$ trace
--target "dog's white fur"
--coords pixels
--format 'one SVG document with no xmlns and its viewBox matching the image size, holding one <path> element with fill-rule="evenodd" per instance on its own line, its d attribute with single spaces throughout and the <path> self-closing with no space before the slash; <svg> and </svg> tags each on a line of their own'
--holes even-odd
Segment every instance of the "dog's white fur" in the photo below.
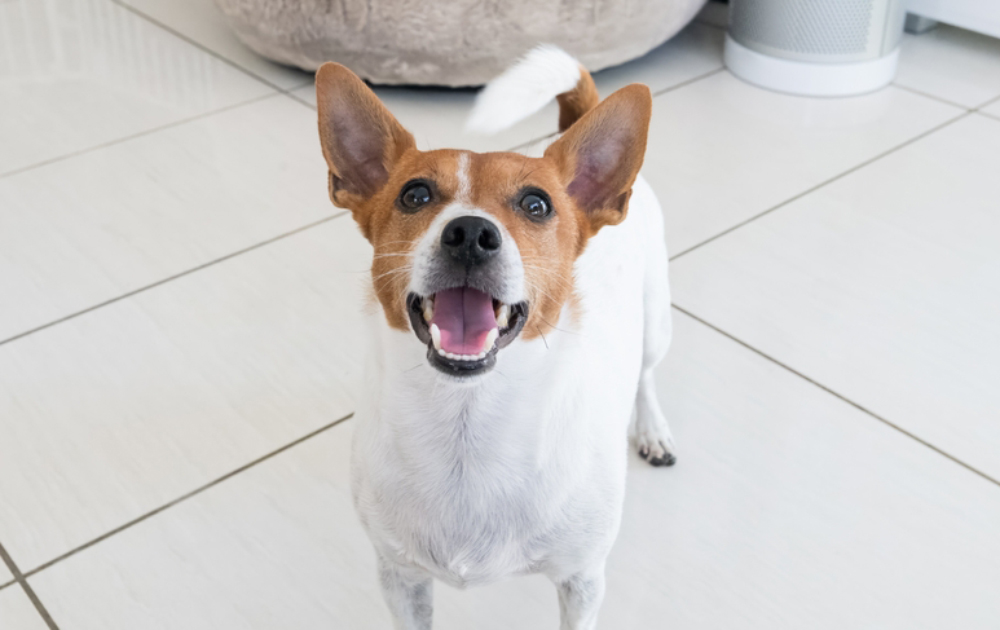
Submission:
<svg viewBox="0 0 1000 630">
<path fill-rule="evenodd" d="M 580 77 L 580 65 L 574 58 L 558 47 L 544 44 L 532 50 L 519 62 L 491 81 L 479 94 L 475 106 L 466 123 L 466 130 L 492 134 L 509 127 L 526 117 L 536 112 L 552 101 L 558 94 L 572 90 Z"/>
<path fill-rule="evenodd" d="M 357 510 L 379 556 L 380 580 L 398 630 L 430 630 L 433 577 L 459 587 L 483 584 L 508 576 L 543 572 L 558 585 L 563 630 L 592 630 L 604 591 L 604 564 L 618 531 L 625 488 L 628 423 L 635 407 L 637 443 L 656 457 L 667 456 L 674 446 L 654 391 L 653 370 L 667 352 L 671 337 L 667 261 L 660 207 L 650 186 L 640 177 L 635 183 L 627 217 L 619 226 L 606 227 L 593 237 L 575 264 L 576 317 L 565 310 L 554 331 L 530 342 L 520 338 L 499 353 L 497 367 L 485 375 L 460 379 L 443 375 L 427 364 L 425 346 L 410 333 L 391 329 L 382 316 L 369 318 L 374 348 L 370 351 L 353 452 L 353 488 Z M 411 289 L 420 293 L 424 261 L 435 255 L 443 226 L 454 217 L 475 214 L 490 218 L 460 196 L 438 216 L 414 250 Z M 512 303 L 524 298 L 524 272 L 512 238 L 504 237 L 505 301 Z M 562 70 L 577 73 L 552 89 L 575 85 L 580 69 L 575 62 Z M 539 58 L 528 56 L 519 76 L 527 75 Z M 494 107 L 486 99 L 480 112 Z"/>
</svg>

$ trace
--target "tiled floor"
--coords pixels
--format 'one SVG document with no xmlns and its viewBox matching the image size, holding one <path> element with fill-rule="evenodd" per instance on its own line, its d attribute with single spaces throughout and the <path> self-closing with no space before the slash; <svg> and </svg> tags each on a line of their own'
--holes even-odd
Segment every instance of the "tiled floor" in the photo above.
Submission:
<svg viewBox="0 0 1000 630">
<path fill-rule="evenodd" d="M 347 460 L 361 347 L 355 336 L 370 251 L 349 218 L 327 202 L 309 75 L 258 59 L 229 34 L 212 0 L 10 0 L 0 3 L 0 547 L 13 564 L 0 563 L 0 630 L 381 629 L 390 626 L 374 582 L 372 553 L 349 504 Z M 897 85 L 861 98 L 815 100 L 774 94 L 744 84 L 722 70 L 720 17 L 714 10 L 648 57 L 596 75 L 603 94 L 632 81 L 647 82 L 657 95 L 645 173 L 665 206 L 675 300 L 676 343 L 658 377 L 681 450 L 677 467 L 661 471 L 634 460 L 622 533 L 612 557 L 602 628 L 998 628 L 1000 617 L 1000 254 L 1000 42 L 948 27 L 906 40 Z M 552 107 L 497 138 L 467 137 L 459 129 L 474 92 L 378 88 L 380 95 L 424 147 L 510 148 L 555 131 Z M 529 578 L 465 592 L 438 587 L 436 628 L 557 628 L 555 592 L 545 580 Z"/>
</svg>

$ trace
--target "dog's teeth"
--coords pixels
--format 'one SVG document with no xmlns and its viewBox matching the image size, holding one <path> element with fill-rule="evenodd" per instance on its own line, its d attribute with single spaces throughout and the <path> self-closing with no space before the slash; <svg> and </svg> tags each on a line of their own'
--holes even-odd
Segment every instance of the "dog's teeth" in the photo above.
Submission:
<svg viewBox="0 0 1000 630">
<path fill-rule="evenodd" d="M 499 328 L 507 328 L 509 321 L 510 307 L 506 303 L 502 303 L 498 309 L 497 320 L 497 324 Z"/>
<path fill-rule="evenodd" d="M 485 339 L 483 348 L 483 352 L 489 352 L 493 347 L 499 336 L 499 328 L 493 328 L 487 335 Z"/>
<path fill-rule="evenodd" d="M 447 357 L 448 353 L 447 353 L 442 349 L 438 348 L 438 350 L 437 350 L 440 356 L 442 356 Z"/>
<path fill-rule="evenodd" d="M 484 351 L 482 352 L 475 357 L 480 360 L 485 358 L 485 357 L 487 353 L 488 352 Z"/>
<path fill-rule="evenodd" d="M 424 299 L 423 304 L 423 316 L 426 322 L 430 322 L 433 317 L 434 309 L 434 304 L 433 297 L 429 297 Z"/>
<path fill-rule="evenodd" d="M 432 340 L 434 348 L 441 352 L 441 335 L 439 327 L 435 324 L 430 324 L 429 330 Z"/>
</svg>

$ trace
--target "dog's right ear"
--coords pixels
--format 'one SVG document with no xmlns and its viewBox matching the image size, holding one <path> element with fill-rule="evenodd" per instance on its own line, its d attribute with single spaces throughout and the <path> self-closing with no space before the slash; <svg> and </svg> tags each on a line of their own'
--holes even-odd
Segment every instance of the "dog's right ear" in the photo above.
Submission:
<svg viewBox="0 0 1000 630">
<path fill-rule="evenodd" d="M 330 174 L 329 184 L 331 200 L 338 206 L 351 209 L 360 223 L 358 212 L 362 206 L 384 186 L 394 165 L 407 150 L 415 147 L 414 138 L 398 122 L 372 91 L 356 74 L 340 64 L 327 62 L 317 71 L 316 80 L 320 140 Z"/>
</svg>

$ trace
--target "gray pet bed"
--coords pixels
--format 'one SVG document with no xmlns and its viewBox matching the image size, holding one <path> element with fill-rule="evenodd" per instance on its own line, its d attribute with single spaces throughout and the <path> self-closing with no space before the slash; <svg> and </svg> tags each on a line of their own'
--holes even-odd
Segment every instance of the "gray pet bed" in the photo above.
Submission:
<svg viewBox="0 0 1000 630">
<path fill-rule="evenodd" d="M 462 86 L 482 84 L 497 75 L 519 56 L 538 43 L 552 43 L 564 48 L 593 72 L 639 57 L 677 33 L 689 22 L 707 0 L 215 0 L 241 40 L 258 53 L 277 62 L 312 71 L 327 60 L 341 62 L 372 83 Z"/>
</svg>

